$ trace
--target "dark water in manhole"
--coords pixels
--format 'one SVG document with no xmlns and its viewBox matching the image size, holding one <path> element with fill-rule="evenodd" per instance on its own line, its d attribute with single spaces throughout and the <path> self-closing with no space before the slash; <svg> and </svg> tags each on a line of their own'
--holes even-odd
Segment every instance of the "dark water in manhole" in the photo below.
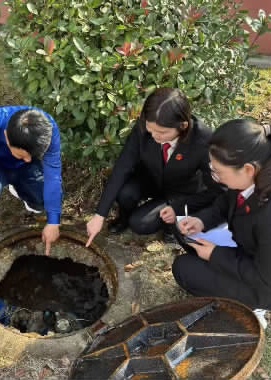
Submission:
<svg viewBox="0 0 271 380">
<path fill-rule="evenodd" d="M 107 287 L 100 275 L 99 268 L 77 263 L 68 258 L 58 260 L 50 257 L 34 255 L 24 255 L 15 260 L 4 278 L 0 283 L 0 322 L 6 325 L 11 325 L 17 328 L 22 332 L 36 332 L 45 336 L 48 332 L 59 333 L 67 333 L 91 325 L 101 317 L 107 308 L 107 302 L 109 297 Z"/>
</svg>

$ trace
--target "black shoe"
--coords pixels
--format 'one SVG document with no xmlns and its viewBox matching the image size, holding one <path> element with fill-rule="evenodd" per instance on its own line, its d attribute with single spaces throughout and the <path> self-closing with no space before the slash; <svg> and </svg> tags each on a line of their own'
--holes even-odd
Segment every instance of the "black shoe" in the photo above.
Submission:
<svg viewBox="0 0 271 380">
<path fill-rule="evenodd" d="M 114 220 L 113 220 L 108 227 L 108 231 L 114 234 L 119 234 L 128 228 L 128 221 L 126 219 L 118 218 Z"/>
</svg>

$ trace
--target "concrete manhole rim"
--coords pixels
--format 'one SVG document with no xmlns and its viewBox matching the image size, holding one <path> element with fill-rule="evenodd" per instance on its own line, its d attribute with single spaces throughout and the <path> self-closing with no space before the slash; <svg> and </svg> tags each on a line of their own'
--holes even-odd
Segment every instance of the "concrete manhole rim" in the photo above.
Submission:
<svg viewBox="0 0 271 380">
<path fill-rule="evenodd" d="M 115 300 L 118 289 L 118 273 L 114 262 L 107 253 L 102 253 L 100 248 L 93 242 L 90 247 L 86 248 L 85 246 L 86 242 L 86 237 L 73 227 L 66 226 L 62 226 L 59 239 L 63 238 L 65 239 L 81 245 L 87 250 L 92 251 L 94 256 L 98 256 L 105 264 L 108 270 L 109 278 L 105 279 L 106 285 L 111 282 L 113 292 L 110 296 L 106 312 L 108 312 Z M 23 227 L 6 231 L 3 237 L 0 241 L 0 251 L 22 241 L 32 238 L 40 237 L 43 227 Z M 88 334 L 93 335 L 97 325 L 102 321 L 102 317 L 92 325 L 79 330 L 64 334 L 55 333 L 54 335 L 42 336 L 35 333 L 23 333 L 12 327 L 5 327 L 0 323 L 0 329 L 6 330 L 17 335 L 26 337 L 27 338 L 32 338 L 44 340 L 53 339 L 60 339 L 65 337 L 72 336 L 84 331 Z"/>
</svg>

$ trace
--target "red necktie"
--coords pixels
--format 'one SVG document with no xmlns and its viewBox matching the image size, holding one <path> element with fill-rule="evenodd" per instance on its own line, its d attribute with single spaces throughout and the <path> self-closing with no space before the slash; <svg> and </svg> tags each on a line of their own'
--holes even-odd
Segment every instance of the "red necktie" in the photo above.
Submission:
<svg viewBox="0 0 271 380">
<path fill-rule="evenodd" d="M 244 204 L 245 203 L 245 199 L 243 195 L 240 193 L 238 193 L 237 198 L 237 208 L 241 208 Z"/>
<path fill-rule="evenodd" d="M 168 150 L 170 149 L 171 145 L 169 143 L 165 143 L 165 145 L 164 143 L 162 147 L 163 153 L 164 164 L 165 163 L 167 163 L 168 159 Z"/>
</svg>

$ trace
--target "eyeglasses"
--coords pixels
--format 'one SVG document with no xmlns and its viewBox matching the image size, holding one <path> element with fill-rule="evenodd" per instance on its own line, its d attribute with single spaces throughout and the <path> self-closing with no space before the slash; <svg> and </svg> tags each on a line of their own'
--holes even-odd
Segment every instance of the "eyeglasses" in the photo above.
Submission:
<svg viewBox="0 0 271 380">
<path fill-rule="evenodd" d="M 213 167 L 211 163 L 210 161 L 209 166 L 211 173 L 211 175 L 214 181 L 216 182 L 220 182 L 220 177 L 216 170 Z"/>
</svg>

